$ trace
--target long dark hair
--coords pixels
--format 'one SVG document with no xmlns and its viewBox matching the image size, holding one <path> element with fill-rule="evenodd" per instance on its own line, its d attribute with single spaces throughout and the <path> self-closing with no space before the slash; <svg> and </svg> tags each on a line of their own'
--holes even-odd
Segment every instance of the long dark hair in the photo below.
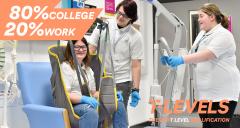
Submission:
<svg viewBox="0 0 240 128">
<path fill-rule="evenodd" d="M 212 3 L 207 3 L 205 4 L 199 9 L 208 15 L 210 16 L 213 15 L 215 16 L 216 20 L 217 23 L 221 23 L 221 24 L 224 28 L 228 29 L 229 24 L 228 17 L 222 14 L 220 10 L 217 6 L 218 5 L 216 5 Z"/>
<path fill-rule="evenodd" d="M 64 54 L 64 61 L 66 61 L 70 64 L 72 69 L 75 69 L 73 58 L 71 51 L 70 44 L 71 43 L 68 43 Z M 83 60 L 83 64 L 84 63 L 86 67 L 89 67 L 90 65 L 89 50 L 87 41 L 84 37 L 80 40 L 86 45 L 87 49 L 87 53 L 86 56 Z M 74 46 L 78 40 L 72 40 L 73 44 Z"/>
</svg>

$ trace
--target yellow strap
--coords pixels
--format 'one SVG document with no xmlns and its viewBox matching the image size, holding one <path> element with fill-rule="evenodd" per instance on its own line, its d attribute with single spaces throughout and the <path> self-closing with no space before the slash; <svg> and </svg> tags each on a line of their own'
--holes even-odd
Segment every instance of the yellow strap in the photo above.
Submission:
<svg viewBox="0 0 240 128">
<path fill-rule="evenodd" d="M 60 64 L 59 57 L 55 53 L 50 50 L 59 46 L 56 45 L 52 45 L 48 47 L 48 53 L 56 59 L 58 63 L 59 68 L 60 66 Z M 68 91 L 67 93 L 65 82 L 63 80 L 63 76 L 61 68 L 58 69 L 60 69 L 60 75 L 61 79 L 60 77 L 61 81 L 62 85 L 63 83 L 63 88 L 65 93 L 67 97 L 68 102 L 71 104 L 72 104 L 70 100 L 70 97 Z M 69 107 L 71 107 L 71 111 L 72 111 L 74 117 L 78 119 L 80 119 L 80 117 L 76 114 L 75 113 L 72 105 Z M 65 45 L 59 45 L 63 47 L 63 46 L 67 46 Z"/>
</svg>

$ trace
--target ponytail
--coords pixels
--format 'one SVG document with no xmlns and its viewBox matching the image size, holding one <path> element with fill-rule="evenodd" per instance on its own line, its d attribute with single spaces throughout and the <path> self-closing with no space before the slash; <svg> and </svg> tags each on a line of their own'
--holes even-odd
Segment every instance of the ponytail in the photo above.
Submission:
<svg viewBox="0 0 240 128">
<path fill-rule="evenodd" d="M 228 29 L 228 23 L 229 25 L 228 17 L 222 14 L 220 10 L 217 6 L 218 5 L 216 5 L 212 3 L 207 3 L 203 5 L 200 9 L 201 10 L 205 13 L 210 16 L 213 15 L 215 16 L 216 20 L 216 21 L 219 25 L 221 22 L 221 24 L 224 28 Z"/>
<path fill-rule="evenodd" d="M 228 17 L 222 14 L 220 15 L 221 17 L 221 24 L 224 28 L 228 29 L 229 25 L 229 22 Z"/>
</svg>

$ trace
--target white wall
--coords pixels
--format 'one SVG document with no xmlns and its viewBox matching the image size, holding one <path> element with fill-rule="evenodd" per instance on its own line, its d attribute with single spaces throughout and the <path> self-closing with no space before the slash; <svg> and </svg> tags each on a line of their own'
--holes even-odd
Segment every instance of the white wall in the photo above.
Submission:
<svg viewBox="0 0 240 128">
<path fill-rule="evenodd" d="M 49 61 L 48 50 L 48 48 L 50 45 L 57 44 L 57 41 L 18 41 L 17 48 L 17 61 L 39 61 L 43 62 L 45 61 Z"/>
</svg>

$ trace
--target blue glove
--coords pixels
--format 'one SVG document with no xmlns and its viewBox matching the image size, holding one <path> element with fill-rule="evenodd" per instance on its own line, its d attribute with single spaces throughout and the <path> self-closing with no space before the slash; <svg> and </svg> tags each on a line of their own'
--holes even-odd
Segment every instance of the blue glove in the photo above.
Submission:
<svg viewBox="0 0 240 128">
<path fill-rule="evenodd" d="M 160 59 L 161 63 L 164 65 L 168 64 L 168 58 L 170 57 L 166 56 L 161 56 Z"/>
<path fill-rule="evenodd" d="M 135 91 L 134 90 L 131 94 L 131 101 L 130 106 L 135 107 L 137 106 L 140 99 L 139 92 Z"/>
<path fill-rule="evenodd" d="M 178 66 L 179 65 L 184 64 L 184 61 L 182 56 L 172 56 L 168 57 L 168 62 L 167 60 L 168 64 L 169 65 L 174 68 Z"/>
<path fill-rule="evenodd" d="M 122 91 L 118 91 L 117 94 L 118 101 L 124 102 L 123 101 Z"/>
<path fill-rule="evenodd" d="M 95 98 L 87 96 L 82 96 L 80 100 L 80 103 L 87 104 L 96 109 L 99 104 L 97 100 Z"/>
</svg>

